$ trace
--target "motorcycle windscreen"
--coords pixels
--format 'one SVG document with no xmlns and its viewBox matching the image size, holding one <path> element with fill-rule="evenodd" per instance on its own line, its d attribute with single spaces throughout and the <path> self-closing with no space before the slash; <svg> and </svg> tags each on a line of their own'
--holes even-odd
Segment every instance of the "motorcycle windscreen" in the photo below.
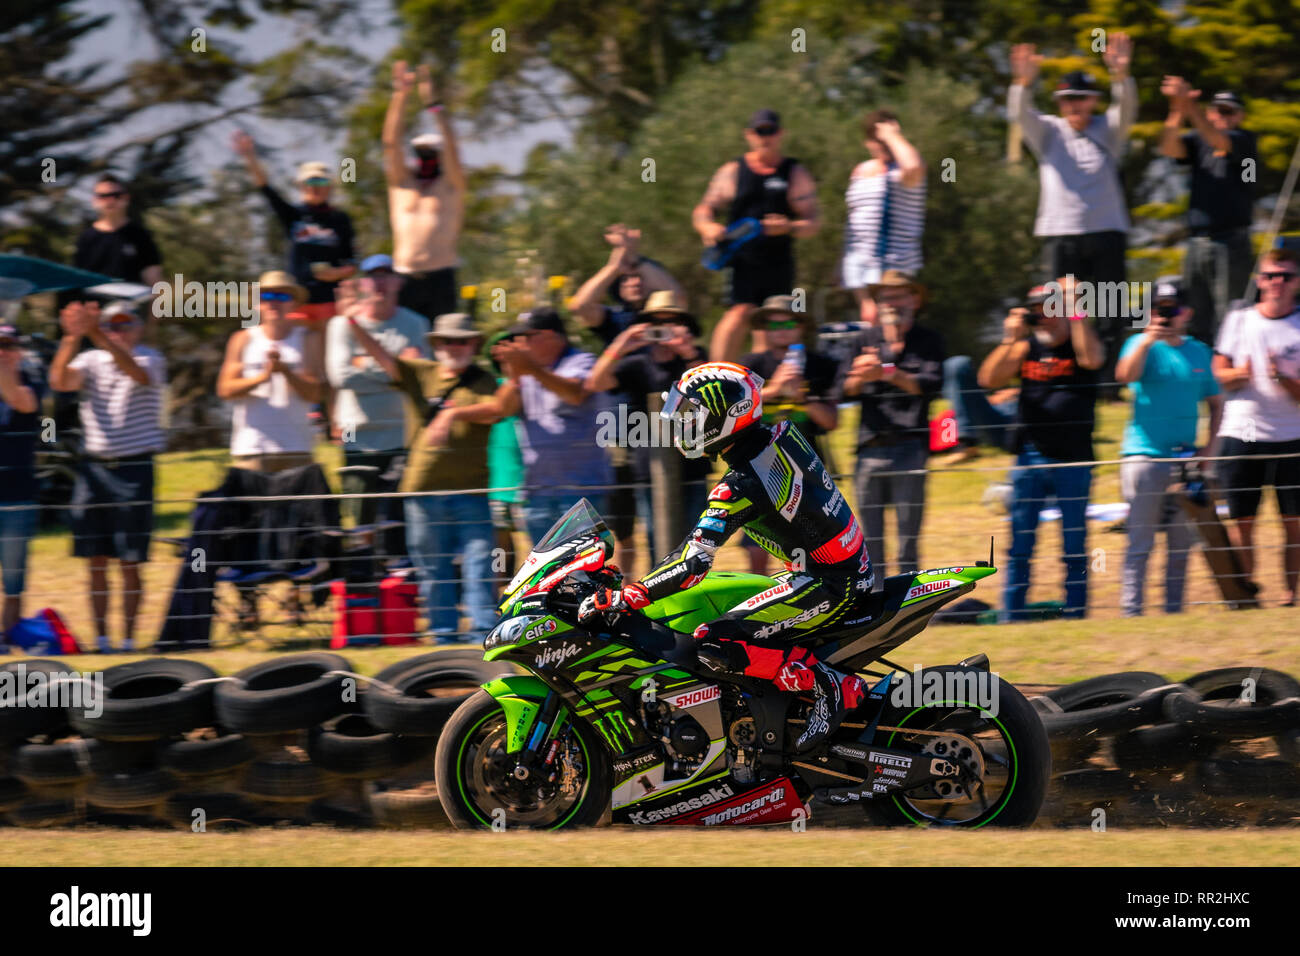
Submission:
<svg viewBox="0 0 1300 956">
<path fill-rule="evenodd" d="M 614 536 L 603 519 L 585 497 L 573 505 L 534 546 L 503 593 L 501 608 L 508 603 L 511 597 L 532 579 L 550 570 L 569 542 L 594 536 L 600 541 L 607 559 L 612 556 L 614 548 Z"/>
</svg>

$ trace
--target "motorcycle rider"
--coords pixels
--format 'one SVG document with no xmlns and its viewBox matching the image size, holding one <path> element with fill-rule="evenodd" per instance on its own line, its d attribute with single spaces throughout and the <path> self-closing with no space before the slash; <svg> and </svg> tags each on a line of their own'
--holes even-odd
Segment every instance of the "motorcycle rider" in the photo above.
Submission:
<svg viewBox="0 0 1300 956">
<path fill-rule="evenodd" d="M 812 692 L 815 700 L 804 733 L 796 740 L 799 753 L 809 750 L 833 733 L 847 713 L 860 705 L 868 689 L 861 678 L 832 669 L 798 641 L 831 625 L 863 622 L 874 577 L 861 526 L 809 441 L 788 420 L 770 426 L 762 423 L 761 390 L 764 380 L 747 367 L 728 362 L 709 362 L 688 369 L 665 395 L 662 416 L 674 422 L 674 444 L 687 459 L 720 454 L 730 468 L 710 493 L 705 511 L 680 547 L 637 582 L 616 589 L 602 588 L 582 601 L 578 619 L 629 612 L 699 583 L 711 569 L 717 549 L 739 529 L 786 565 L 776 577 L 779 584 L 744 601 L 714 623 L 701 625 L 694 633 L 701 662 L 712 669 L 766 679 L 787 692 Z"/>
</svg>

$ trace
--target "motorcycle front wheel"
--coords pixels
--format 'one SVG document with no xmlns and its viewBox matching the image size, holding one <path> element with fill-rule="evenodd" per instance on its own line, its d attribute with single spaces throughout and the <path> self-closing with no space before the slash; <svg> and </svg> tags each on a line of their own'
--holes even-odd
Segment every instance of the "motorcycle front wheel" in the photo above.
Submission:
<svg viewBox="0 0 1300 956">
<path fill-rule="evenodd" d="M 570 718 L 566 727 L 555 737 L 558 745 L 551 767 L 527 772 L 521 779 L 519 755 L 507 753 L 508 720 L 500 704 L 487 691 L 479 691 L 457 709 L 441 732 L 436 752 L 435 767 L 439 799 L 452 825 L 462 829 L 555 829 L 596 825 L 609 806 L 611 794 L 611 767 L 592 730 L 583 722 Z"/>
<path fill-rule="evenodd" d="M 900 704 L 888 703 L 880 719 L 879 726 L 900 728 L 879 733 L 879 742 L 890 748 L 916 749 L 923 757 L 937 757 L 960 764 L 962 771 L 958 778 L 886 795 L 885 799 L 863 802 L 869 816 L 886 825 L 948 826 L 974 828 L 986 825 L 1020 827 L 1034 823 L 1044 799 L 1051 771 L 1051 755 L 1047 734 L 1036 711 L 1012 685 L 993 674 L 983 674 L 985 688 L 995 688 L 995 696 L 980 694 L 940 694 L 941 699 Z M 941 676 L 970 674 L 967 668 L 939 667 L 925 669 Z"/>
</svg>

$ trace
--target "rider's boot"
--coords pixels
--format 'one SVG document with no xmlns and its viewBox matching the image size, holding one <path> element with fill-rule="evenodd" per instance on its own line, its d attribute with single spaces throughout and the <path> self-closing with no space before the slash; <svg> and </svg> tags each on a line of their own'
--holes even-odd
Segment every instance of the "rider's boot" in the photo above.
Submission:
<svg viewBox="0 0 1300 956">
<path fill-rule="evenodd" d="M 858 676 L 841 672 L 817 660 L 811 652 L 803 648 L 795 648 L 790 651 L 784 664 L 773 682 L 783 690 L 813 693 L 814 699 L 804 732 L 796 741 L 796 752 L 803 753 L 816 747 L 834 733 L 846 715 L 860 706 L 867 693 L 867 684 Z"/>
</svg>

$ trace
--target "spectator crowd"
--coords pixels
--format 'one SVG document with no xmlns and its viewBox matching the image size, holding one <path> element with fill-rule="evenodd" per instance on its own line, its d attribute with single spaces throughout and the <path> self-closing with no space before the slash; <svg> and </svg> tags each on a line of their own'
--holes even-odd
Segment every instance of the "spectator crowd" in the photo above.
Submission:
<svg viewBox="0 0 1300 956">
<path fill-rule="evenodd" d="M 686 368 L 709 359 L 741 362 L 762 376 L 765 419 L 793 421 L 834 470 L 853 474 L 857 511 L 875 564 L 901 574 L 919 569 L 931 450 L 946 445 L 945 466 L 977 459 L 989 446 L 1015 456 L 1004 497 L 1010 525 L 1000 621 L 1026 619 L 1038 531 L 1049 504 L 1060 510 L 1064 616 L 1086 616 L 1089 602 L 1088 510 L 1096 463 L 1096 407 L 1126 387 L 1131 408 L 1120 451 L 1126 537 L 1120 602 L 1123 615 L 1143 614 L 1147 567 L 1159 531 L 1165 535 L 1164 611 L 1181 612 L 1196 531 L 1180 502 L 1187 458 L 1210 458 L 1229 513 L 1232 546 L 1245 578 L 1253 576 L 1262 488 L 1274 487 L 1284 540 L 1285 604 L 1300 594 L 1300 261 L 1285 247 L 1266 250 L 1252 278 L 1252 178 L 1241 175 L 1256 149 L 1241 99 L 1225 90 L 1207 99 L 1177 75 L 1162 78 L 1169 109 L 1158 149 L 1191 171 L 1184 273 L 1156 280 L 1149 312 L 1126 322 L 1089 289 L 1126 281 L 1127 212 L 1119 169 L 1138 104 L 1130 38 L 1113 34 L 1105 52 L 1110 106 L 1089 71 L 1067 72 L 1052 92 L 1055 114 L 1037 111 L 1032 93 L 1041 58 L 1030 44 L 1013 48 L 1006 114 L 1039 164 L 1040 196 L 1033 231 L 1042 244 L 1042 280 L 1001 318 L 1001 339 L 984 357 L 950 355 L 921 281 L 928 165 L 893 111 L 878 108 L 863 119 L 864 158 L 848 179 L 839 285 L 853 295 L 855 321 L 846 348 L 826 349 L 796 281 L 796 247 L 822 227 L 814 173 L 785 151 L 786 129 L 776 111 L 756 109 L 742 130 L 746 151 L 717 168 L 692 214 L 691 227 L 725 266 L 726 308 L 706 341 L 677 278 L 642 250 L 640 230 L 622 223 L 607 227 L 608 263 L 579 286 L 564 310 L 538 305 L 490 339 L 456 285 L 467 184 L 449 111 L 439 103 L 428 71 L 397 63 L 382 138 L 393 254 L 359 254 L 348 214 L 332 204 L 333 174 L 324 162 L 302 163 L 292 203 L 271 184 L 251 138 L 240 132 L 232 145 L 289 241 L 286 264 L 260 276 L 257 321 L 228 338 L 215 392 L 229 406 L 231 467 L 271 475 L 314 466 L 319 422 L 342 447 L 343 508 L 378 555 L 411 568 L 434 640 L 481 640 L 493 623 L 500 556 L 520 531 L 535 543 L 582 496 L 608 518 L 624 573 L 636 575 L 638 521 L 647 536 L 646 568 L 670 542 L 657 541 L 650 489 L 654 442 L 601 438 L 607 423 L 654 420 L 657 398 Z M 0 544 L 6 633 L 21 619 L 29 539 L 36 533 L 41 406 L 50 391 L 75 399 L 82 438 L 67 515 L 75 557 L 86 559 L 97 648 L 133 648 L 154 521 L 155 456 L 167 447 L 161 420 L 167 379 L 164 357 L 150 345 L 149 306 L 62 299 L 61 340 L 47 372 L 24 361 L 19 330 L 0 324 Z M 77 239 L 74 266 L 150 286 L 162 277 L 161 254 L 146 229 L 128 217 L 128 185 L 106 174 L 93 185 L 94 218 Z M 681 464 L 682 534 L 704 507 L 712 463 L 700 459 Z M 835 462 L 827 438 L 849 406 L 859 415 L 852 462 Z M 942 397 L 951 409 L 952 440 L 932 440 L 931 405 Z M 412 135 L 405 124 L 414 91 L 433 130 Z M 110 625 L 111 563 L 120 575 L 121 629 Z M 765 572 L 767 554 L 749 547 L 750 570 Z M 893 513 L 895 553 L 886 552 L 885 515 Z"/>
</svg>

